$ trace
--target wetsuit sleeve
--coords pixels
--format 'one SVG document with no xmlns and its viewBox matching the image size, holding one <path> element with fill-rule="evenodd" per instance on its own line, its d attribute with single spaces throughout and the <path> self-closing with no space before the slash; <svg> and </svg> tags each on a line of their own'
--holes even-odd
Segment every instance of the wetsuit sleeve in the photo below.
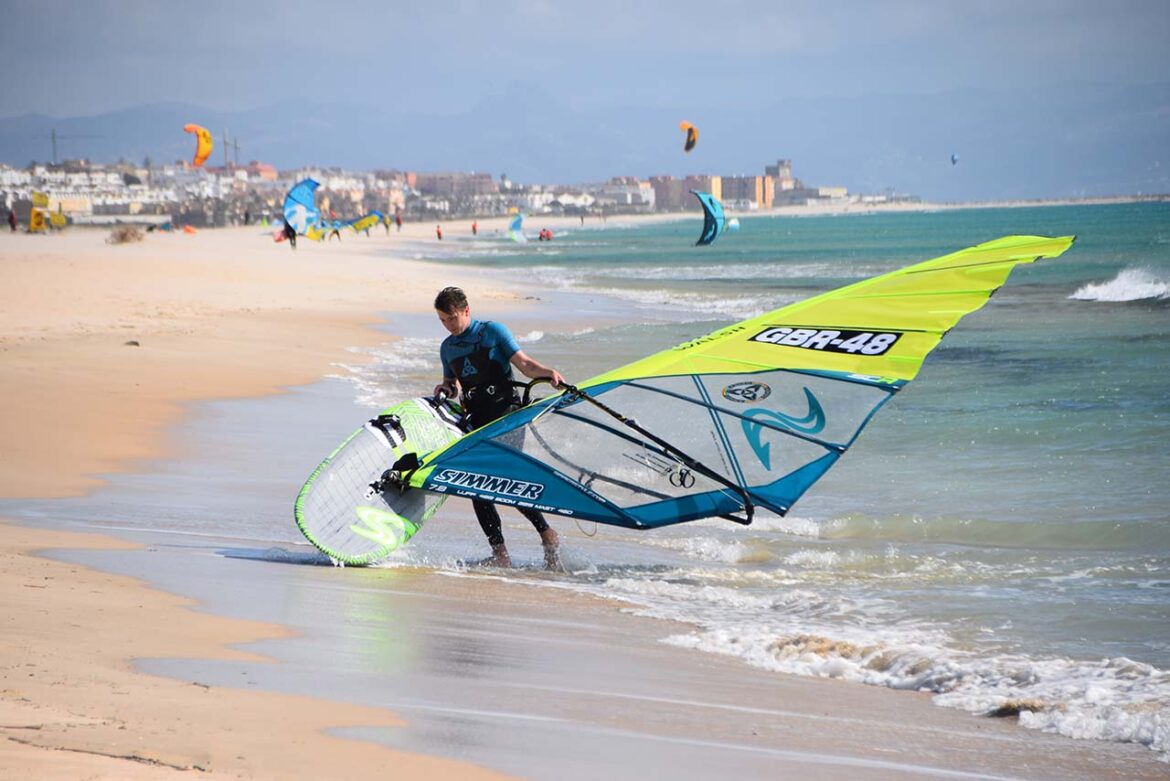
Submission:
<svg viewBox="0 0 1170 781">
<path fill-rule="evenodd" d="M 511 332 L 504 324 L 492 321 L 485 327 L 490 330 L 496 352 L 504 365 L 509 362 L 514 354 L 520 350 L 520 346 Z"/>
<path fill-rule="evenodd" d="M 450 354 L 446 340 L 440 345 L 440 357 L 443 380 L 455 378 L 453 369 L 450 364 Z"/>
</svg>

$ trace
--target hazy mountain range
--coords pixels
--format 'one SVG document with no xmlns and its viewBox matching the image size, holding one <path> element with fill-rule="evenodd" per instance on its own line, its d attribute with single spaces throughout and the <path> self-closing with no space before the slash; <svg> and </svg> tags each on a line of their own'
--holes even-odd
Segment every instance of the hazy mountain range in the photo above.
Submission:
<svg viewBox="0 0 1170 781">
<path fill-rule="evenodd" d="M 56 118 L 34 114 L 0 119 L 0 161 L 15 166 L 51 159 L 50 132 L 57 130 L 59 159 L 84 157 L 96 162 L 177 160 L 191 155 L 195 141 L 181 127 L 191 121 L 214 130 L 217 146 L 211 162 L 223 164 L 222 133 L 240 140 L 239 161 L 258 159 L 284 169 L 310 165 L 433 171 L 485 171 L 524 183 L 573 183 L 601 181 L 615 175 L 756 174 L 779 157 L 793 160 L 794 174 L 810 185 L 844 185 L 854 192 L 898 191 L 933 200 L 972 200 L 1170 193 L 1170 82 L 1138 86 L 1071 85 L 1055 89 L 1003 91 L 972 90 L 923 95 L 894 95 L 765 101 L 751 110 L 646 109 L 635 106 L 578 112 L 538 87 L 516 83 L 463 113 L 442 116 L 413 113 L 395 104 L 391 93 L 378 105 L 333 104 L 325 101 L 286 102 L 246 111 L 227 112 L 178 103 L 143 105 L 89 117 Z M 691 120 L 702 131 L 696 150 L 684 155 L 679 120 Z"/>
</svg>

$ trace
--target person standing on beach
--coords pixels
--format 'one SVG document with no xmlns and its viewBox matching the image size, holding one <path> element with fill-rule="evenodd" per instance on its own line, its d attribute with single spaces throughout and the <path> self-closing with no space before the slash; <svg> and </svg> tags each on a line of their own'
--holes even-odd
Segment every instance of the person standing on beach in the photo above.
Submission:
<svg viewBox="0 0 1170 781">
<path fill-rule="evenodd" d="M 295 251 L 296 249 L 297 233 L 296 231 L 287 220 L 285 220 L 282 232 L 285 238 L 289 241 L 291 248 Z"/>
<path fill-rule="evenodd" d="M 437 239 L 441 241 L 443 237 L 441 225 L 436 225 L 436 233 Z"/>
<path fill-rule="evenodd" d="M 18 223 L 16 215 L 14 209 L 9 208 L 8 215 L 8 223 L 10 226 L 12 232 L 16 232 Z"/>
<path fill-rule="evenodd" d="M 400 232 L 402 228 L 402 217 L 400 212 L 396 211 L 395 215 L 396 231 Z"/>
<path fill-rule="evenodd" d="M 471 223 L 471 228 L 473 236 L 477 236 L 478 231 L 478 227 L 477 222 L 473 220 L 472 225 Z"/>
<path fill-rule="evenodd" d="M 434 306 L 440 321 L 449 333 L 440 346 L 443 380 L 432 392 L 453 397 L 459 392 L 471 431 L 483 427 L 514 409 L 519 403 L 512 381 L 514 367 L 529 379 L 547 379 L 557 388 L 565 382 L 557 370 L 547 367 L 524 353 L 507 327 L 500 322 L 473 320 L 466 294 L 459 287 L 446 287 L 436 295 Z M 471 501 L 477 518 L 490 544 L 494 563 L 502 567 L 511 567 L 511 561 L 501 529 L 501 522 L 495 503 L 477 499 Z M 559 566 L 559 540 L 556 531 L 549 526 L 542 513 L 534 509 L 517 507 L 519 511 L 530 521 L 541 537 L 546 567 L 553 569 Z"/>
</svg>

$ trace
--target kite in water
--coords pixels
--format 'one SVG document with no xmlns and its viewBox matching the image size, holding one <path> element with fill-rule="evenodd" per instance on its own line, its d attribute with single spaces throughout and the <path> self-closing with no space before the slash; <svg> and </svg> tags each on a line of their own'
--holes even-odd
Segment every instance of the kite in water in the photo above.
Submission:
<svg viewBox="0 0 1170 781">
<path fill-rule="evenodd" d="M 522 231 L 522 226 L 524 215 L 519 213 L 510 223 L 508 229 L 508 234 L 511 239 L 518 243 L 527 243 L 527 239 Z"/>
<path fill-rule="evenodd" d="M 1064 254 L 1076 237 L 1009 236 L 857 282 L 725 327 L 526 404 L 487 425 L 459 437 L 457 430 L 407 448 L 398 430 L 411 422 L 399 412 L 373 420 L 388 469 L 376 462 L 363 474 L 349 461 L 336 465 L 353 485 L 331 478 L 331 460 L 319 467 L 299 495 L 294 514 L 304 534 L 329 555 L 347 563 L 368 563 L 396 548 L 417 531 L 427 516 L 426 498 L 457 495 L 630 528 L 650 529 L 714 516 L 749 525 L 760 508 L 783 516 L 840 459 L 875 414 L 918 374 L 927 356 L 962 317 L 982 307 L 1016 266 Z M 323 540 L 341 530 L 346 542 L 364 546 L 342 549 Z"/>
<path fill-rule="evenodd" d="M 213 141 L 211 132 L 204 127 L 194 124 L 188 124 L 183 127 L 185 132 L 195 134 L 196 138 L 196 150 L 192 161 L 193 167 L 201 167 L 205 161 L 211 154 L 213 147 Z"/>
<path fill-rule="evenodd" d="M 684 146 L 684 152 L 691 152 L 696 145 L 699 135 L 698 129 L 689 122 L 683 121 L 679 125 L 679 129 L 685 132 L 686 136 Z"/>
<path fill-rule="evenodd" d="M 724 231 L 727 225 L 722 204 L 709 193 L 694 190 L 690 191 L 699 199 L 704 211 L 704 224 L 702 234 L 696 242 L 696 246 L 702 246 L 712 244 Z"/>
</svg>

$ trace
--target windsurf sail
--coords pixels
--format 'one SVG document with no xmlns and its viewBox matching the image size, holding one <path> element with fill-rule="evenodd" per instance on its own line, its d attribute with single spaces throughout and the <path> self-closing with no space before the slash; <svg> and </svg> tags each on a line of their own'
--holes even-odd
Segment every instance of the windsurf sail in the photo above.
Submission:
<svg viewBox="0 0 1170 781">
<path fill-rule="evenodd" d="M 315 202 L 315 191 L 319 186 L 318 182 L 309 177 L 300 181 L 289 190 L 284 201 L 283 210 L 284 219 L 295 229 L 298 234 L 307 235 L 310 228 L 317 225 L 320 220 L 320 212 Z"/>
<path fill-rule="evenodd" d="M 517 214 L 514 219 L 510 222 L 508 229 L 509 238 L 518 243 L 526 243 L 527 239 L 522 232 L 523 214 Z"/>
<path fill-rule="evenodd" d="M 1017 265 L 1063 254 L 1076 237 L 1009 236 L 866 280 L 748 319 L 617 369 L 518 410 L 427 455 L 401 476 L 409 486 L 633 528 L 650 528 L 717 515 L 746 524 L 758 507 L 782 515 L 841 458 L 876 412 L 917 374 L 926 356 L 963 316 L 982 307 Z"/>
<path fill-rule="evenodd" d="M 722 204 L 708 192 L 696 191 L 690 191 L 699 199 L 704 211 L 704 224 L 702 234 L 696 242 L 696 246 L 708 245 L 714 242 L 722 233 L 727 225 Z"/>
</svg>

